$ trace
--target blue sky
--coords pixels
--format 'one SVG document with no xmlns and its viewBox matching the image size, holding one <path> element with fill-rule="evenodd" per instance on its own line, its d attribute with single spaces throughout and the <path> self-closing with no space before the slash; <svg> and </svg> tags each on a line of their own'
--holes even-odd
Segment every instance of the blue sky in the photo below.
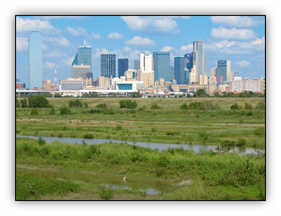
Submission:
<svg viewBox="0 0 281 216">
<path fill-rule="evenodd" d="M 139 53 L 144 53 L 148 54 L 157 51 L 169 51 L 171 54 L 171 64 L 173 67 L 173 58 L 176 56 L 181 56 L 192 51 L 192 47 L 193 41 L 203 40 L 205 45 L 206 67 L 207 75 L 210 76 L 210 68 L 217 67 L 217 60 L 231 60 L 231 68 L 232 72 L 239 72 L 243 78 L 260 78 L 265 76 L 265 16 L 16 16 L 16 73 L 21 82 L 28 84 L 28 37 L 31 30 L 39 30 L 43 40 L 43 79 L 49 79 L 54 81 L 54 69 L 56 64 L 57 70 L 57 76 L 58 80 L 65 79 L 71 77 L 71 64 L 77 52 L 78 46 L 83 44 L 84 39 L 92 48 L 93 55 L 92 64 L 92 69 L 94 80 L 100 73 L 100 54 L 105 54 L 112 53 L 117 55 L 117 58 L 129 58 L 129 68 L 133 68 L 133 61 L 139 58 Z"/>
</svg>

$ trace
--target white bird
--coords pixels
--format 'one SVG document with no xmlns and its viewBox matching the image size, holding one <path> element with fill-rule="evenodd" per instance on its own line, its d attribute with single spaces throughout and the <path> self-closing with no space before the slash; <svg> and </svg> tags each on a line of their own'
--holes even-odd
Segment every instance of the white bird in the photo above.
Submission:
<svg viewBox="0 0 281 216">
<path fill-rule="evenodd" d="M 123 181 L 126 181 L 126 174 L 125 177 L 124 176 Z"/>
</svg>

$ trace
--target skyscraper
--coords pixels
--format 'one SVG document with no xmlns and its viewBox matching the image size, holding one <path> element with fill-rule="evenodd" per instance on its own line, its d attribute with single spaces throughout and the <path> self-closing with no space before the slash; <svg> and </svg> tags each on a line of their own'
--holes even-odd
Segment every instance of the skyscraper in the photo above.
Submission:
<svg viewBox="0 0 281 216">
<path fill-rule="evenodd" d="M 39 87 L 40 89 L 43 85 L 42 80 L 43 80 L 42 63 L 42 38 L 39 32 L 40 31 L 32 31 L 29 36 L 28 43 L 28 74 L 29 88 Z"/>
<path fill-rule="evenodd" d="M 183 57 L 175 57 L 174 60 L 174 78 L 177 82 L 177 84 L 186 84 L 186 80 L 185 63 L 185 58 Z"/>
<path fill-rule="evenodd" d="M 223 81 L 231 81 L 231 61 L 229 60 L 219 60 L 218 62 L 218 66 L 216 72 L 218 73 L 215 75 L 219 75 L 223 76 Z"/>
<path fill-rule="evenodd" d="M 134 60 L 134 69 L 139 70 L 140 68 L 140 60 Z"/>
<path fill-rule="evenodd" d="M 106 77 L 111 77 L 112 75 L 112 78 L 116 77 L 116 54 L 101 54 L 100 65 L 100 75 Z"/>
<path fill-rule="evenodd" d="M 128 59 L 126 58 L 122 58 L 124 59 L 118 59 L 118 76 L 120 79 L 120 76 L 124 76 L 124 74 L 128 69 Z"/>
<path fill-rule="evenodd" d="M 140 54 L 140 69 L 141 73 L 146 72 L 154 72 L 154 68 L 153 63 L 154 65 L 154 60 L 152 56 L 152 54 L 147 55 L 143 54 Z"/>
<path fill-rule="evenodd" d="M 170 81 L 170 53 L 168 52 L 153 52 L 154 64 L 154 81 L 158 80 L 161 78 L 162 78 L 166 81 Z"/>
<path fill-rule="evenodd" d="M 84 41 L 84 45 L 79 46 L 77 53 L 72 63 L 72 67 L 74 65 L 90 65 L 90 72 L 92 72 L 92 48 L 88 45 L 86 45 L 86 41 Z"/>
<path fill-rule="evenodd" d="M 205 57 L 204 46 L 204 42 L 202 41 L 194 41 L 193 44 L 193 67 L 197 68 L 196 69 L 196 81 L 199 81 L 199 76 L 204 74 L 206 70 L 205 69 Z"/>
</svg>

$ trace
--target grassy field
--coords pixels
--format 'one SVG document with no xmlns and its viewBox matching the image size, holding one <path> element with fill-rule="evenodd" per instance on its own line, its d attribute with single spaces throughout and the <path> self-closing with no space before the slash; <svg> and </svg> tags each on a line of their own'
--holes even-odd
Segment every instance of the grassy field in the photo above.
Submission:
<svg viewBox="0 0 281 216">
<path fill-rule="evenodd" d="M 22 135 L 48 136 L 82 138 L 102 138 L 129 141 L 143 141 L 161 143 L 190 144 L 213 144 L 217 145 L 226 140 L 233 141 L 237 144 L 241 138 L 246 139 L 245 146 L 251 147 L 265 148 L 265 110 L 230 110 L 230 106 L 235 103 L 242 106 L 246 102 L 252 104 L 254 108 L 258 102 L 264 102 L 264 98 L 240 98 L 236 99 L 228 98 L 149 98 L 147 99 L 137 98 L 138 107 L 135 109 L 120 109 L 119 104 L 120 98 L 107 98 L 79 99 L 84 103 L 88 103 L 89 107 L 77 109 L 71 108 L 71 114 L 64 115 L 60 115 L 59 107 L 63 104 L 68 104 L 69 98 L 55 98 L 48 101 L 55 106 L 55 115 L 49 115 L 50 108 L 43 108 L 39 109 L 39 115 L 30 115 L 30 108 L 17 108 L 16 113 L 16 133 Z M 221 110 L 181 110 L 179 106 L 185 103 L 205 101 L 220 105 Z M 91 113 L 99 103 L 105 103 L 109 107 L 105 113 Z M 162 108 L 154 110 L 150 108 L 153 104 L 157 104 Z"/>
<path fill-rule="evenodd" d="M 26 138 L 17 138 L 16 153 L 16 163 L 18 168 L 25 168 L 33 172 L 23 172 L 22 169 L 17 169 L 16 182 L 16 196 L 18 200 L 101 200 L 265 200 L 265 159 L 263 155 L 246 155 L 242 156 L 232 153 L 225 153 L 203 152 L 196 154 L 192 151 L 180 149 L 171 149 L 161 152 L 131 145 L 110 143 L 98 145 L 79 145 L 56 143 L 39 144 L 36 140 Z M 158 180 L 158 187 L 163 187 L 167 184 L 173 185 L 173 189 L 154 196 L 147 195 L 136 188 L 126 189 L 114 189 L 91 183 L 93 178 L 100 177 L 104 174 L 117 176 L 121 182 L 123 175 L 127 176 L 128 185 L 135 180 L 135 185 L 141 184 L 136 179 L 142 179 L 153 184 L 154 181 Z M 47 174 L 40 176 L 40 171 Z M 66 177 L 72 175 L 71 179 Z"/>
<path fill-rule="evenodd" d="M 199 154 L 181 149 L 172 149 L 162 152 L 124 144 L 80 145 L 53 142 L 45 144 L 38 141 L 26 138 L 16 138 L 16 164 L 17 168 L 16 183 L 16 200 L 167 200 L 265 200 L 265 155 L 248 155 L 240 156 L 234 153 L 220 152 L 203 152 Z M 16 108 L 16 134 L 23 135 L 83 138 L 102 138 L 129 141 L 144 141 L 160 143 L 189 144 L 211 144 L 215 145 L 231 143 L 235 146 L 253 147 L 265 149 L 265 110 L 254 109 L 259 102 L 265 102 L 264 98 L 135 98 L 85 98 L 79 99 L 83 104 L 87 103 L 89 108 L 69 108 L 70 114 L 60 114 L 60 108 L 63 104 L 68 106 L 68 102 L 75 98 L 49 98 L 50 105 L 54 105 L 55 113 L 50 115 L 51 108 L 40 108 L 38 115 L 31 115 L 31 108 Z M 151 183 L 161 181 L 160 185 L 174 185 L 173 190 L 156 195 L 148 195 L 134 187 L 130 189 L 120 189 L 107 188 L 91 181 L 93 174 L 100 177 L 104 175 L 117 176 L 122 181 L 122 176 L 127 175 L 128 183 L 140 179 Z M 189 104 L 193 102 L 206 102 L 219 105 L 220 109 L 201 110 L 197 109 L 179 109 L 183 103 Z M 135 100 L 138 105 L 136 109 L 121 109 L 118 101 L 127 99 Z M 236 102 L 243 109 L 233 110 L 229 107 Z M 108 104 L 106 109 L 95 108 L 100 103 Z M 252 104 L 253 110 L 244 109 L 244 103 Z M 161 109 L 150 109 L 153 104 L 159 105 Z M 163 187 L 155 183 L 156 188 Z M 47 169 L 50 174 L 46 175 Z"/>
</svg>

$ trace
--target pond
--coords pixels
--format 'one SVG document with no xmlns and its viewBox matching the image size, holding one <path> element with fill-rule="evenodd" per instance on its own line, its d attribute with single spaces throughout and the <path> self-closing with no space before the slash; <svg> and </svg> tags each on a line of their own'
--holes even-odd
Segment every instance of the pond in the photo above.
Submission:
<svg viewBox="0 0 281 216">
<path fill-rule="evenodd" d="M 118 189 L 134 190 L 138 190 L 144 192 L 148 195 L 156 195 L 166 193 L 176 189 L 176 187 L 172 186 L 172 182 L 168 180 L 162 179 L 155 179 L 138 177 L 126 176 L 126 181 L 123 180 L 124 175 L 109 174 L 105 174 L 90 172 L 75 172 L 71 171 L 51 170 L 47 170 L 34 168 L 30 168 L 16 167 L 16 173 L 18 174 L 25 175 L 33 177 L 46 178 L 51 178 L 63 181 L 70 181 L 74 183 L 88 183 L 103 186 L 107 188 Z"/>
<path fill-rule="evenodd" d="M 61 138 L 57 137 L 41 137 L 43 139 L 48 143 L 54 142 L 56 141 L 64 143 L 77 144 L 81 144 L 84 142 L 83 141 L 90 145 L 94 144 L 113 143 L 126 143 L 130 145 L 134 145 L 147 148 L 153 149 L 157 149 L 160 151 L 164 151 L 168 149 L 169 148 L 182 148 L 185 150 L 191 150 L 195 152 L 197 154 L 201 152 L 202 151 L 208 151 L 210 150 L 215 151 L 215 150 L 217 146 L 215 145 L 193 144 L 178 144 L 156 143 L 143 142 L 123 141 L 119 140 L 101 139 L 91 139 L 73 138 L 69 138 L 65 137 Z M 252 148 L 244 147 L 234 147 L 232 151 L 236 152 L 240 154 L 252 154 L 265 153 L 265 150 L 261 149 Z M 16 137 L 25 137 L 35 139 L 37 140 L 39 137 L 35 136 L 28 136 L 16 135 Z"/>
</svg>

